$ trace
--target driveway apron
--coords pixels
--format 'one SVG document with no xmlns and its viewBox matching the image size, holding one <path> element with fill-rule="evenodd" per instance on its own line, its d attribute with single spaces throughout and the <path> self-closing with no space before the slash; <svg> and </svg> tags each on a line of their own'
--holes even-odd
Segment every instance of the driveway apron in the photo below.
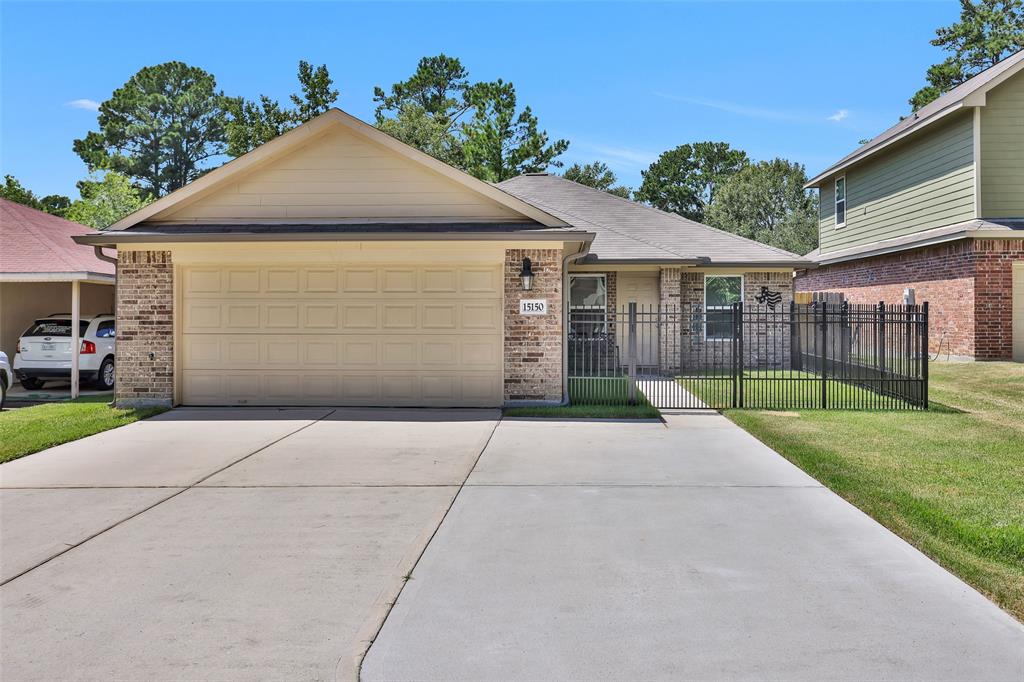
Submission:
<svg viewBox="0 0 1024 682">
<path fill-rule="evenodd" d="M 5 679 L 354 679 L 358 660 L 491 434 L 499 416 L 494 410 L 177 409 L 164 415 L 37 454 L 0 467 L 0 540 L 5 584 L 0 589 L 0 655 Z"/>
<path fill-rule="evenodd" d="M 992 603 L 718 414 L 667 415 L 667 424 L 504 420 L 420 562 L 363 663 L 365 680 L 740 679 L 955 679 L 1020 680 L 1024 674 L 1024 628 Z"/>
</svg>

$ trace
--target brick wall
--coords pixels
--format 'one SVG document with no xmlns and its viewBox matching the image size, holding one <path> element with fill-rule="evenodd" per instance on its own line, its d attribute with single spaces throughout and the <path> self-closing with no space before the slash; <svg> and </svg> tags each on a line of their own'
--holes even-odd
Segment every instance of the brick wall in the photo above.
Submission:
<svg viewBox="0 0 1024 682">
<path fill-rule="evenodd" d="M 841 291 L 851 303 L 901 303 L 904 288 L 914 288 L 917 303 L 928 301 L 930 310 L 929 339 L 931 352 L 960 357 L 983 359 L 1009 359 L 1012 354 L 1012 278 L 1012 261 L 1024 259 L 1024 240 L 972 240 L 967 239 L 918 249 L 824 266 L 797 277 L 797 291 Z"/>
<path fill-rule="evenodd" d="M 732 353 L 732 341 L 725 339 L 706 340 L 704 326 L 704 271 L 676 268 L 666 268 L 661 270 L 660 299 L 662 310 L 681 310 L 684 318 L 663 324 L 659 341 L 661 348 L 661 368 L 668 370 L 677 370 L 681 360 L 685 367 L 692 368 L 705 366 L 718 367 L 730 364 Z M 789 328 L 780 324 L 781 317 L 767 316 L 762 321 L 744 325 L 744 362 L 747 367 L 780 367 L 789 362 Z M 764 286 L 781 294 L 781 302 L 775 307 L 778 312 L 786 311 L 793 298 L 793 278 L 789 272 L 765 272 L 753 271 L 743 273 L 743 302 L 745 306 L 757 306 L 756 298 Z"/>
<path fill-rule="evenodd" d="M 975 357 L 979 359 L 1011 359 L 1013 352 L 1012 325 L 1012 262 L 1024 260 L 1024 239 L 1010 240 L 990 240 L 972 240 L 975 269 L 974 289 Z"/>
<path fill-rule="evenodd" d="M 114 400 L 120 406 L 171 405 L 173 398 L 173 268 L 170 251 L 118 251 L 116 308 L 117 326 L 116 352 L 117 374 Z"/>
<path fill-rule="evenodd" d="M 504 312 L 504 393 L 506 401 L 562 401 L 562 387 L 563 336 L 562 329 L 562 252 L 556 249 L 507 249 L 505 253 L 504 278 L 505 307 Z M 519 301 L 524 298 L 548 300 L 548 314 L 535 316 L 519 315 Z M 522 290 L 520 274 L 523 257 L 530 257 L 535 277 L 532 290 L 528 292 Z"/>
</svg>

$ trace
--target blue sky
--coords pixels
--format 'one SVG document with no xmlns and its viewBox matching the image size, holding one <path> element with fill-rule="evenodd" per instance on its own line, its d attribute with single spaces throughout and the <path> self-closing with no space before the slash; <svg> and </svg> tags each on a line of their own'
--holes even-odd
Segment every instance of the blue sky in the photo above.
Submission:
<svg viewBox="0 0 1024 682">
<path fill-rule="evenodd" d="M 178 59 L 211 71 L 226 93 L 254 97 L 262 93 L 283 100 L 296 88 L 296 62 L 326 63 L 341 92 L 340 107 L 365 120 L 373 119 L 372 86 L 386 86 L 411 74 L 419 57 L 443 52 L 461 58 L 474 80 L 506 79 L 515 83 L 521 104 L 529 104 L 551 135 L 572 141 L 564 161 L 605 160 L 627 185 L 638 186 L 641 172 L 660 152 L 685 142 L 723 139 L 759 160 L 780 156 L 804 163 L 812 175 L 909 111 L 906 101 L 923 83 L 925 69 L 944 55 L 929 43 L 936 28 L 957 20 L 957 2 L 555 3 L 299 3 L 245 2 L 23 3 L 0 0 L 0 99 L 0 172 L 13 174 L 35 192 L 77 195 L 74 184 L 87 170 L 71 149 L 72 141 L 97 126 L 92 103 L 102 101 L 140 67 Z"/>
</svg>

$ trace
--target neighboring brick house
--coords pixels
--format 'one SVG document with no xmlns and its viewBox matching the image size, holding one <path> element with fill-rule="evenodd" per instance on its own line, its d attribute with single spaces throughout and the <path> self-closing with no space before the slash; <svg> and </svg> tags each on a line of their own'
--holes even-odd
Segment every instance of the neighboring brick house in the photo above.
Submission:
<svg viewBox="0 0 1024 682">
<path fill-rule="evenodd" d="M 895 125 L 812 179 L 807 186 L 820 189 L 820 247 L 808 255 L 819 267 L 798 273 L 796 290 L 841 292 L 854 303 L 902 302 L 905 290 L 913 289 L 916 302 L 930 302 L 930 350 L 941 358 L 1024 361 L 1024 50 L 981 73 Z"/>
<path fill-rule="evenodd" d="M 650 306 L 749 303 L 767 286 L 788 305 L 795 268 L 811 265 L 803 258 L 547 174 L 524 175 L 493 186 L 456 170 L 338 110 L 331 110 L 138 211 L 104 232 L 76 238 L 80 243 L 118 248 L 118 379 L 115 398 L 119 404 L 495 406 L 522 403 L 559 403 L 567 397 L 568 311 L 582 306 L 603 314 L 632 302 Z M 524 271 L 533 273 L 528 291 Z"/>
</svg>

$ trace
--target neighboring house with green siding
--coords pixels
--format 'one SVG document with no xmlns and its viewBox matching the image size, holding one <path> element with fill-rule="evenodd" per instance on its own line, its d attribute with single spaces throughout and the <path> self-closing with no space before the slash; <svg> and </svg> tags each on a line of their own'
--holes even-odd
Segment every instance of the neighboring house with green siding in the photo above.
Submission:
<svg viewBox="0 0 1024 682">
<path fill-rule="evenodd" d="M 798 273 L 797 291 L 841 291 L 851 303 L 902 302 L 907 289 L 913 289 L 916 302 L 929 301 L 931 312 L 931 351 L 945 358 L 1024 360 L 1024 208 L 1024 54 L 1023 50 L 979 74 L 877 136 L 812 179 L 806 186 L 820 191 L 819 247 L 808 255 L 819 267 Z"/>
</svg>

